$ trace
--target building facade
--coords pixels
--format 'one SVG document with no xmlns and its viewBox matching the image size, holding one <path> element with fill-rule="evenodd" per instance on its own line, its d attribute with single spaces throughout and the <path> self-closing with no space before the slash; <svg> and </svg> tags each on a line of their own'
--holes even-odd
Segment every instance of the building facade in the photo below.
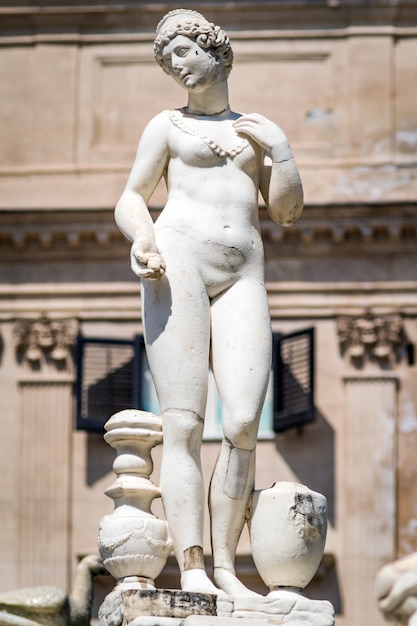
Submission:
<svg viewBox="0 0 417 626">
<path fill-rule="evenodd" d="M 260 209 L 272 327 L 277 336 L 314 328 L 314 422 L 277 433 L 267 425 L 258 445 L 256 488 L 264 488 L 279 480 L 295 480 L 327 495 L 330 520 L 325 558 L 307 594 L 334 602 L 338 626 L 361 623 L 382 626 L 373 591 L 375 573 L 383 564 L 417 549 L 417 370 L 415 355 L 417 332 L 417 2 L 364 0 L 180 3 L 205 15 L 228 30 L 236 58 L 229 82 L 232 108 L 244 112 L 258 111 L 282 125 L 290 140 L 304 185 L 306 206 L 301 221 L 287 230 L 271 222 L 264 207 Z M 1 96 L 0 101 L 0 386 L 1 408 L 0 469 L 2 522 L 0 528 L 0 590 L 46 583 L 70 588 L 77 559 L 95 550 L 100 517 L 112 510 L 112 501 L 103 494 L 112 481 L 113 453 L 100 434 L 78 425 L 80 363 L 76 353 L 77 337 L 132 341 L 141 333 L 140 286 L 129 268 L 129 246 L 113 223 L 113 208 L 124 187 L 139 137 L 147 121 L 160 110 L 184 106 L 184 94 L 154 63 L 152 51 L 153 33 L 159 18 L 177 4 L 103 0 L 0 3 Z M 262 588 L 252 563 L 247 532 L 240 543 L 236 570 L 251 587 Z M 209 478 L 220 445 L 214 426 L 203 446 L 204 471 Z M 160 579 L 164 587 L 175 583 L 175 565 L 170 563 Z M 164 188 L 159 188 L 152 199 L 153 216 L 164 205 Z M 154 482 L 158 482 L 159 448 L 154 453 Z M 98 581 L 98 597 L 108 589 L 108 581 Z M 208 529 L 205 550 L 210 552 Z"/>
</svg>

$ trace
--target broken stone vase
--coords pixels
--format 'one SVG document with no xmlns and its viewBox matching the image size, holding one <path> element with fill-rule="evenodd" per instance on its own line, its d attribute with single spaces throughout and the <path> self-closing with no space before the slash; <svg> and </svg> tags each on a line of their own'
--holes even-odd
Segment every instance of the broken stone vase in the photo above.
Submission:
<svg viewBox="0 0 417 626">
<path fill-rule="evenodd" d="M 325 497 L 303 485 L 291 482 L 278 482 L 268 489 L 254 491 L 251 502 L 251 513 L 249 524 L 253 559 L 260 575 L 271 591 L 284 588 L 303 589 L 313 577 L 323 556 L 327 526 L 327 502 Z"/>
</svg>

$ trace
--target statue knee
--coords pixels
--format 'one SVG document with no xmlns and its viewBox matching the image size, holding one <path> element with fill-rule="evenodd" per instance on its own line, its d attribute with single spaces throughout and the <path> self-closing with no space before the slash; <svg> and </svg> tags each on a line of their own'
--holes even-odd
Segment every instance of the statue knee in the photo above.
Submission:
<svg viewBox="0 0 417 626">
<path fill-rule="evenodd" d="M 230 416 L 225 415 L 223 421 L 224 437 L 232 447 L 252 451 L 256 446 L 259 422 L 257 417 L 249 419 L 246 412 L 245 414 L 241 416 L 235 414 L 229 417 Z"/>
<path fill-rule="evenodd" d="M 163 423 L 163 431 L 164 441 L 169 443 L 170 446 L 184 446 L 189 449 L 196 445 L 200 446 L 202 438 L 204 425 L 204 420 L 196 413 L 190 410 L 174 409 L 168 409 L 162 413 Z"/>
</svg>

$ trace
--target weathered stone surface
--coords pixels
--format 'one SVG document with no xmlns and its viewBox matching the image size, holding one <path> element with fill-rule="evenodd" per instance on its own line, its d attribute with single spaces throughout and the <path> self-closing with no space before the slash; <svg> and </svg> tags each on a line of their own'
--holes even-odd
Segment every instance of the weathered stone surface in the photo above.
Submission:
<svg viewBox="0 0 417 626">
<path fill-rule="evenodd" d="M 195 593 L 177 590 L 125 590 L 121 592 L 124 609 L 124 618 L 127 623 L 132 622 L 138 615 L 144 615 L 162 617 L 167 617 L 184 618 L 190 615 L 216 615 L 216 597 L 209 594 Z"/>
<path fill-rule="evenodd" d="M 306 626 L 334 626 L 334 609 L 331 603 L 325 600 L 312 600 L 299 593 L 283 589 L 270 592 L 266 597 L 252 598 L 238 598 L 235 600 L 233 618 L 240 618 L 263 619 L 275 622 L 275 620 L 282 620 L 282 623 L 291 624 L 301 622 Z"/>
</svg>

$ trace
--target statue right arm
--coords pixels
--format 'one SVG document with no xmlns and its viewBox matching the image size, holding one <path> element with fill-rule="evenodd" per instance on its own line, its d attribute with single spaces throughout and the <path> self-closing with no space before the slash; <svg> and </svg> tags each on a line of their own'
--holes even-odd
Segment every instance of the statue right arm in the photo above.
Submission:
<svg viewBox="0 0 417 626">
<path fill-rule="evenodd" d="M 139 276 L 145 278 L 159 278 L 165 273 L 165 264 L 159 253 L 155 239 L 154 225 L 148 209 L 148 201 L 163 175 L 168 161 L 168 137 L 170 126 L 169 119 L 163 114 L 159 114 L 148 124 L 143 133 L 139 143 L 135 160 L 125 188 L 115 208 L 115 218 L 117 225 L 126 238 L 133 242 L 131 250 L 131 262 L 133 271 Z"/>
</svg>

